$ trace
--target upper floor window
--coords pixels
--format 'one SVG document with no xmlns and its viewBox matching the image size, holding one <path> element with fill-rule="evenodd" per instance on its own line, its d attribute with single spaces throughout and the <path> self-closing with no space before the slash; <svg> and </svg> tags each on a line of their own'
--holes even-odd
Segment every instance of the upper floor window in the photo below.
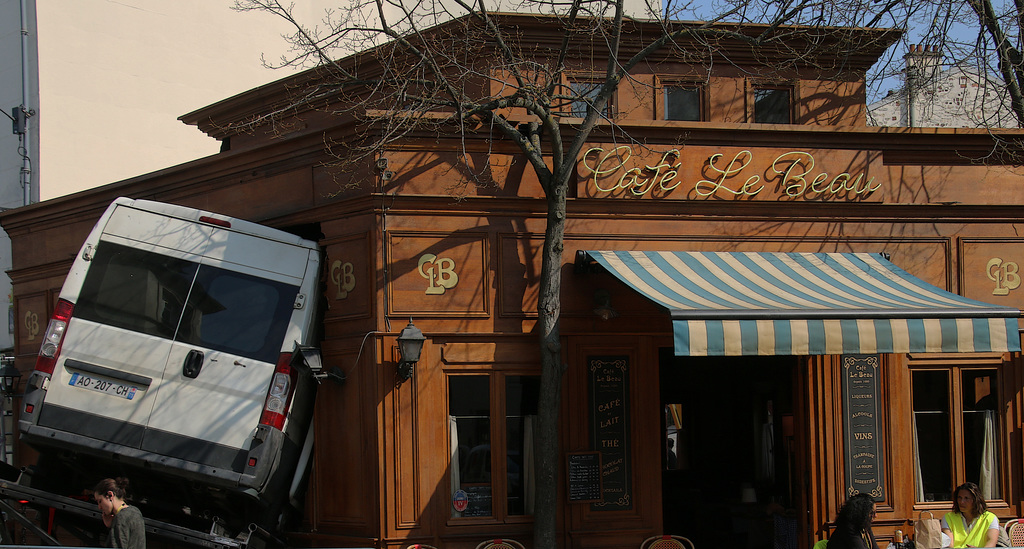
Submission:
<svg viewBox="0 0 1024 549">
<path fill-rule="evenodd" d="M 582 118 L 586 117 L 588 108 L 593 105 L 600 91 L 603 81 L 595 78 L 574 78 L 569 83 L 569 89 L 573 99 L 570 104 L 569 116 L 573 117 Z M 610 99 L 603 110 L 604 117 L 610 117 L 612 110 L 612 102 Z"/>
<path fill-rule="evenodd" d="M 792 123 L 792 90 L 787 87 L 764 87 L 754 88 L 754 123 L 787 124 Z"/>
<path fill-rule="evenodd" d="M 954 366 L 940 369 L 911 369 L 912 386 L 914 453 L 916 496 L 917 502 L 952 501 L 953 488 L 965 481 L 977 483 L 986 499 L 999 499 L 1001 495 L 1000 427 L 998 397 L 997 368 L 958 367 Z"/>
<path fill-rule="evenodd" d="M 666 120 L 695 121 L 702 121 L 702 104 L 703 88 L 698 84 L 669 84 L 662 87 L 662 118 Z"/>
</svg>

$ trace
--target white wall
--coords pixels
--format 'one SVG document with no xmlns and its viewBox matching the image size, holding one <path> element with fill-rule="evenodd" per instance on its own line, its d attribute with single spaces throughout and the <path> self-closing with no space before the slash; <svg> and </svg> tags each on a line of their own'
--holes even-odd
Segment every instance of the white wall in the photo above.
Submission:
<svg viewBox="0 0 1024 549">
<path fill-rule="evenodd" d="M 262 67 L 261 54 L 274 61 L 288 49 L 280 34 L 292 31 L 288 24 L 269 13 L 232 11 L 233 0 L 46 0 L 38 3 L 39 84 L 41 92 L 39 109 L 40 143 L 37 174 L 43 200 L 143 174 L 218 152 L 219 143 L 177 120 L 178 116 L 290 74 L 288 70 L 273 70 Z M 295 15 L 306 25 L 316 25 L 323 17 L 324 8 L 345 5 L 348 0 L 298 0 Z M 660 5 L 656 0 L 626 0 L 628 12 L 643 18 L 647 1 Z M 515 5 L 522 0 L 492 0 Z M 17 4 L 19 0 L 0 0 L 0 4 Z"/>
<path fill-rule="evenodd" d="M 264 51 L 273 57 L 285 50 L 280 34 L 288 30 L 286 23 L 264 13 L 241 13 L 230 10 L 231 0 L 46 0 L 39 3 L 39 81 L 41 92 L 39 111 L 42 199 L 50 198 L 143 174 L 216 153 L 220 143 L 177 120 L 178 116 L 289 74 L 264 68 L 260 56 Z"/>
<path fill-rule="evenodd" d="M 868 124 L 878 126 L 961 128 L 1013 128 L 1018 126 L 1000 83 L 982 78 L 975 72 L 953 66 L 937 73 L 935 78 L 925 80 L 918 88 L 911 103 L 905 87 L 868 106 Z M 911 117 L 911 105 L 914 111 Z"/>
</svg>

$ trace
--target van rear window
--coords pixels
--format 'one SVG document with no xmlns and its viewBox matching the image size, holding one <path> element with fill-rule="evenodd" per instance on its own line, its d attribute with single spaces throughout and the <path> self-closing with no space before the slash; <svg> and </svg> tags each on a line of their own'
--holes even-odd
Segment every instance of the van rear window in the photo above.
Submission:
<svg viewBox="0 0 1024 549">
<path fill-rule="evenodd" d="M 188 293 L 198 268 L 198 264 L 107 242 L 101 242 L 98 246 L 84 282 L 75 310 L 76 317 L 156 336 L 167 338 L 173 338 Z"/>
<path fill-rule="evenodd" d="M 184 343 L 233 353 L 271 363 L 275 363 L 282 348 L 282 341 L 290 320 L 298 287 L 227 270 L 204 265 L 200 269 L 186 306 L 176 339 Z"/>
<path fill-rule="evenodd" d="M 298 287 L 291 285 L 107 242 L 100 242 L 86 277 L 75 311 L 76 317 L 158 337 L 171 338 L 184 344 L 231 353 L 271 363 L 276 362 L 289 321 Z"/>
</svg>

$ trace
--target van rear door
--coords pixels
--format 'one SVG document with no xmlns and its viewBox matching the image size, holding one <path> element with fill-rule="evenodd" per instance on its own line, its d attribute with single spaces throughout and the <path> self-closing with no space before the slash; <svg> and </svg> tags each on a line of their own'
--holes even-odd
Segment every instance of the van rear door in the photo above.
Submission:
<svg viewBox="0 0 1024 549">
<path fill-rule="evenodd" d="M 75 304 L 74 316 L 70 321 L 63 346 L 62 365 L 54 373 L 39 420 L 40 425 L 134 448 L 140 448 L 171 348 L 171 338 L 177 328 L 183 307 L 198 270 L 199 261 L 208 241 L 201 226 L 120 205 L 112 213 L 100 241 L 81 252 L 89 258 L 90 267 L 79 292 L 61 295 Z"/>
<path fill-rule="evenodd" d="M 300 323 L 293 321 L 293 315 L 302 317 L 305 295 L 299 291 L 308 268 L 315 270 L 319 257 L 309 248 L 215 227 L 208 227 L 210 246 L 205 250 L 180 322 L 171 346 L 160 386 L 157 390 L 142 449 L 239 472 L 244 468 L 247 450 L 260 419 L 267 392 L 283 349 L 289 351 L 301 340 Z"/>
</svg>

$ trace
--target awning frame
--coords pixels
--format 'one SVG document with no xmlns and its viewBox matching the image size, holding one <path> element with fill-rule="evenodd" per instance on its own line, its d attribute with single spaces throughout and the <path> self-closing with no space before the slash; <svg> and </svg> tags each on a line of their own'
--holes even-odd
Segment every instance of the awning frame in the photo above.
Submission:
<svg viewBox="0 0 1024 549">
<path fill-rule="evenodd" d="M 607 251 L 577 251 L 576 272 L 607 272 L 668 312 L 672 321 L 677 356 L 878 354 L 920 352 L 1020 352 L 1020 310 L 966 298 L 924 282 L 889 262 L 887 254 L 841 253 Z"/>
</svg>

